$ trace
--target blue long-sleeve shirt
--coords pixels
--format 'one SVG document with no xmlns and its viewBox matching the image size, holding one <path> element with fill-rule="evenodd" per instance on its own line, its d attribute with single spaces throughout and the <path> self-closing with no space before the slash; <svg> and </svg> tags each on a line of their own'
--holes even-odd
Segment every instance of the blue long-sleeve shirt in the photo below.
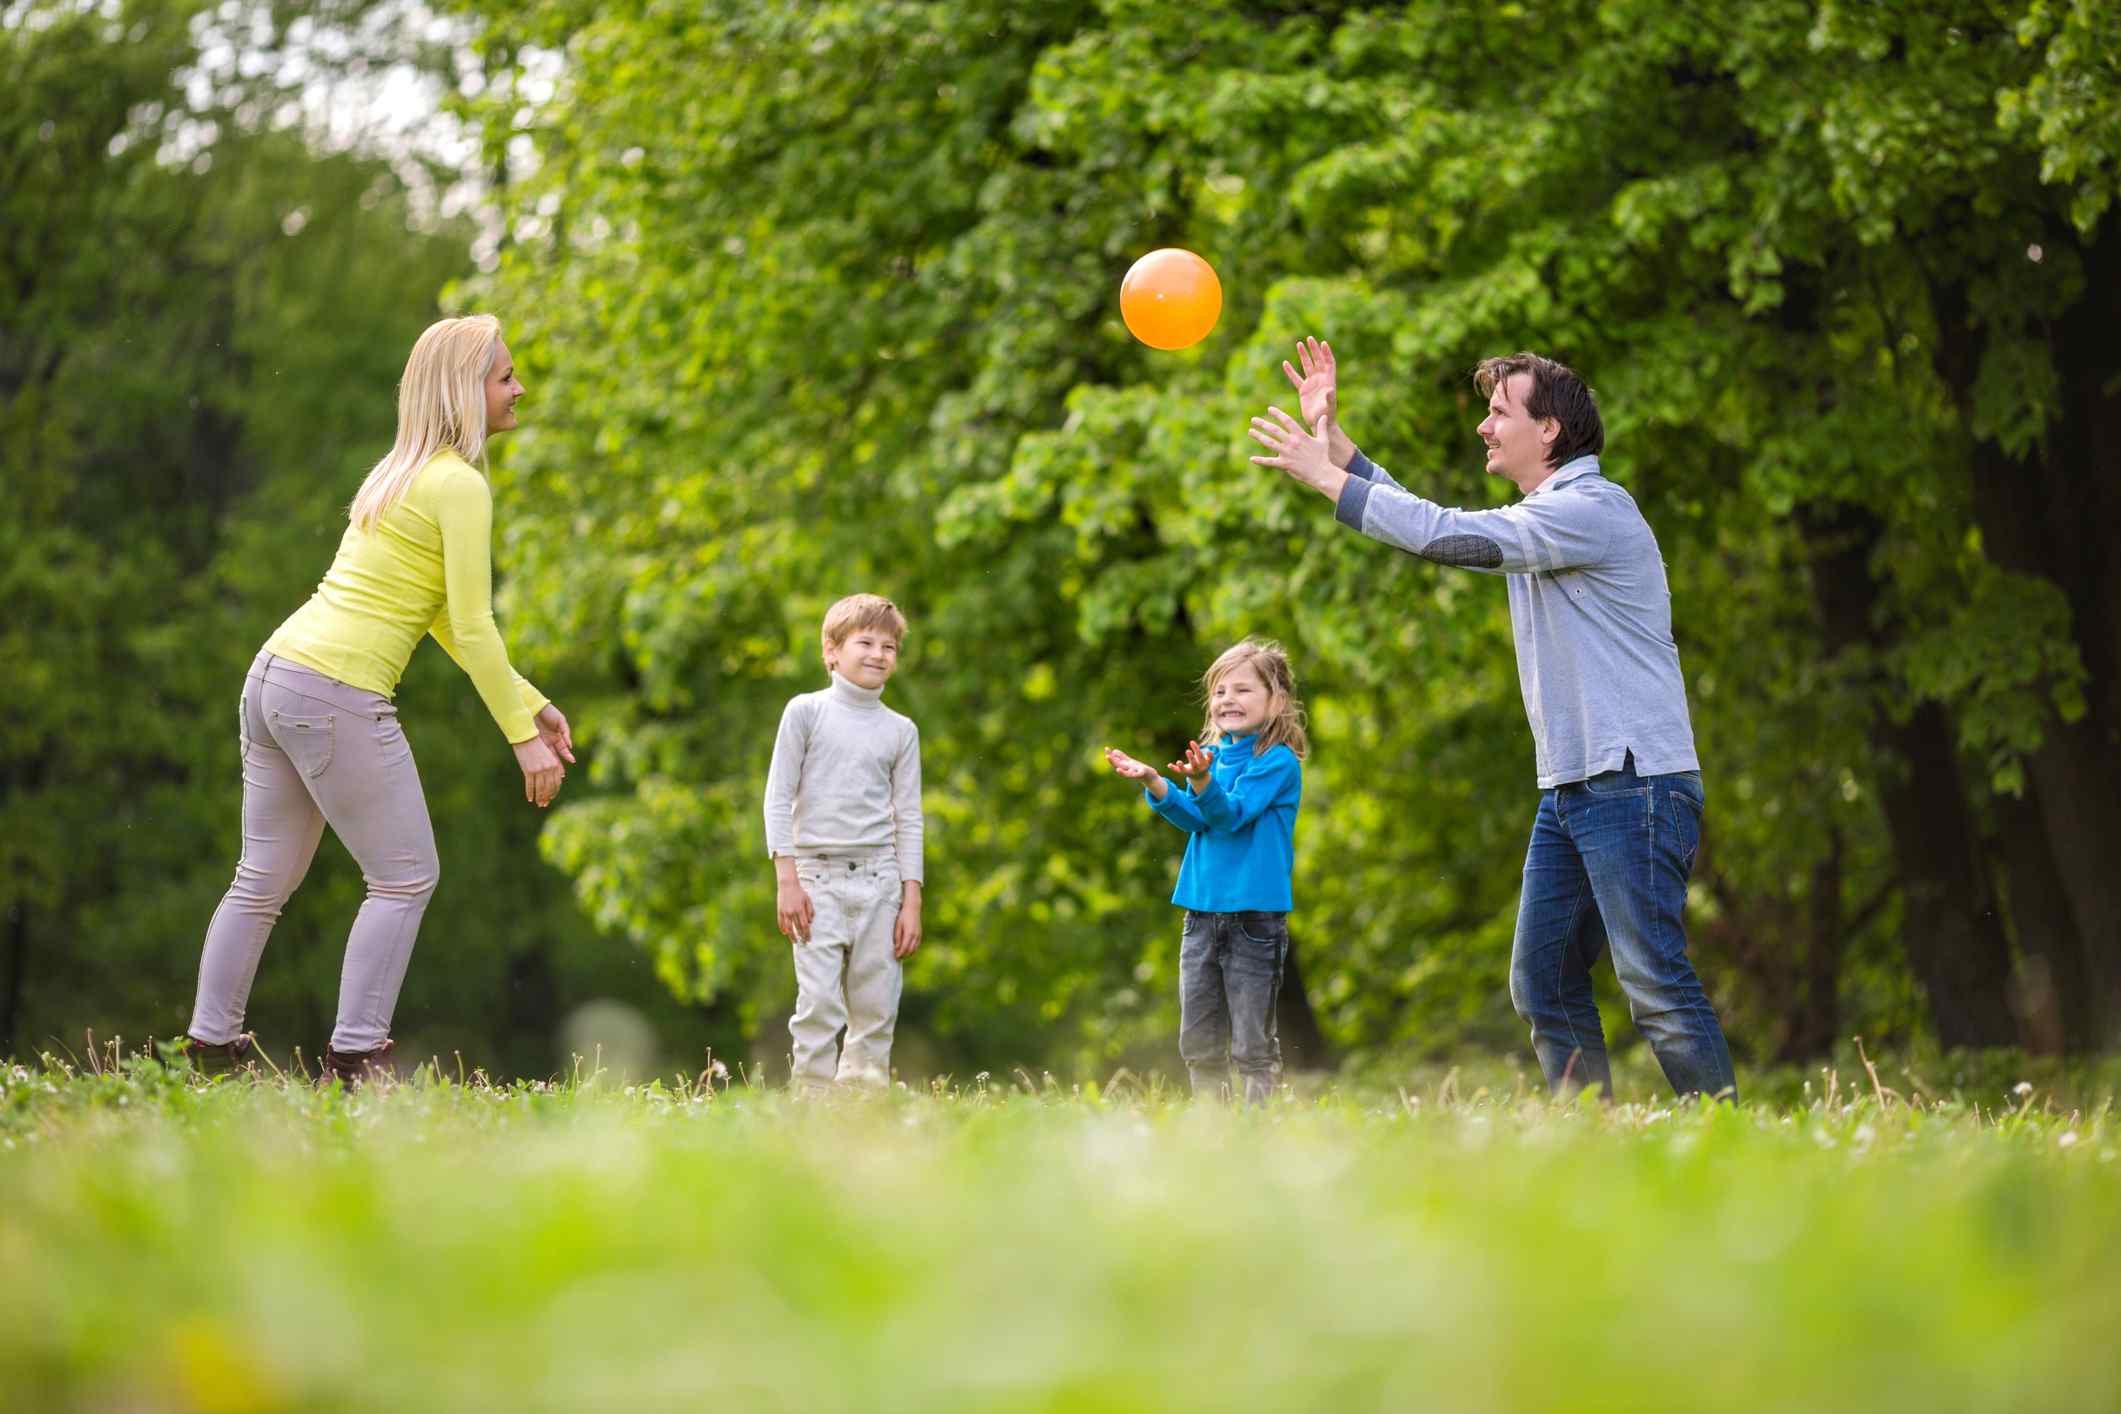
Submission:
<svg viewBox="0 0 2121 1414">
<path fill-rule="evenodd" d="M 1189 835 L 1172 903 L 1197 912 L 1288 911 L 1292 908 L 1293 836 L 1302 790 L 1302 763 L 1290 747 L 1279 744 L 1255 756 L 1256 733 L 1207 748 L 1212 758 L 1210 776 L 1197 794 L 1182 785 L 1172 785 L 1160 802 L 1145 789 L 1144 796 L 1155 812 Z"/>
</svg>

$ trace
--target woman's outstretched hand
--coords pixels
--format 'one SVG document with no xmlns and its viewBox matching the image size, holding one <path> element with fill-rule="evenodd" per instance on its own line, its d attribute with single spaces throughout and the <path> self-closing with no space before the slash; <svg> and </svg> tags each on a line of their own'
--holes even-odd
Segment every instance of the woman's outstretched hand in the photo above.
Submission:
<svg viewBox="0 0 2121 1414">
<path fill-rule="evenodd" d="M 540 736 L 513 745 L 514 754 L 523 773 L 526 800 L 542 808 L 548 806 L 564 779 L 564 769 L 558 755 L 541 731 Z"/>
</svg>

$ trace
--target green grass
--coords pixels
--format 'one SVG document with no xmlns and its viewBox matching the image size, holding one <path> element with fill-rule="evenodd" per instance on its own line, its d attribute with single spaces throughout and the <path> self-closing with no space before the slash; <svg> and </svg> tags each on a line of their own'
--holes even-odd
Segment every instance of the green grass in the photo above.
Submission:
<svg viewBox="0 0 2121 1414">
<path fill-rule="evenodd" d="M 1565 1107 L 1462 1088 L 1335 1090 L 1250 1113 L 1175 1103 L 1153 1088 L 968 1085 L 813 1104 L 746 1087 L 469 1086 L 433 1075 L 351 1096 L 268 1080 L 196 1086 L 148 1061 L 98 1075 L 54 1064 L 0 1071 L 0 1406 L 40 1410 L 1418 1410 L 2032 1410 L 2121 1408 L 2114 1329 L 2121 1296 L 2121 1134 L 2106 1104 L 2073 1112 L 2035 1092 L 1989 1107 L 1949 1098 L 1913 1105 L 1822 1075 L 1808 1103 L 1703 1109 Z"/>
</svg>

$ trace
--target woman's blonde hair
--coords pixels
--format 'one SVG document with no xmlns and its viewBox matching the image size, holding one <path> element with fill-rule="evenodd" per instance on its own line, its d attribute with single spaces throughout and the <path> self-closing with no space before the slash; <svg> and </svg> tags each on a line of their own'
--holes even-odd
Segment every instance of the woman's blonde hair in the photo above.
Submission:
<svg viewBox="0 0 2121 1414">
<path fill-rule="evenodd" d="M 1276 745 L 1287 745 L 1300 760 L 1308 756 L 1305 710 L 1296 693 L 1296 682 L 1288 657 L 1277 641 L 1248 638 L 1221 653 L 1202 676 L 1202 694 L 1210 709 L 1202 733 L 1203 744 L 1216 744 L 1224 738 L 1213 717 L 1212 696 L 1216 685 L 1233 670 L 1244 665 L 1253 668 L 1270 693 L 1270 715 L 1259 729 L 1255 755 L 1262 754 Z"/>
<path fill-rule="evenodd" d="M 414 345 L 399 384 L 397 436 L 393 448 L 367 475 L 351 504 L 348 517 L 354 526 L 369 531 L 402 499 L 418 471 L 438 452 L 446 449 L 475 464 L 482 456 L 487 432 L 485 384 L 502 341 L 498 318 L 482 314 L 439 320 L 425 330 Z"/>
</svg>

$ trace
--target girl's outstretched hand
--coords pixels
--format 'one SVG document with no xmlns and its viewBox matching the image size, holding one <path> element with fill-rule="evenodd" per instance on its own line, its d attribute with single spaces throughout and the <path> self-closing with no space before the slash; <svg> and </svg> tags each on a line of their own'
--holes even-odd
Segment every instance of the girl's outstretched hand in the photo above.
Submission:
<svg viewBox="0 0 2121 1414">
<path fill-rule="evenodd" d="M 1161 775 L 1151 767 L 1113 748 L 1106 747 L 1104 756 L 1116 773 L 1125 778 L 1142 782 L 1155 799 L 1161 800 L 1168 789 L 1168 784 Z"/>
<path fill-rule="evenodd" d="M 1172 773 L 1185 778 L 1197 794 L 1202 784 L 1211 776 L 1212 759 L 1200 746 L 1197 741 L 1189 741 L 1186 753 L 1180 760 L 1170 764 L 1168 768 Z"/>
</svg>

